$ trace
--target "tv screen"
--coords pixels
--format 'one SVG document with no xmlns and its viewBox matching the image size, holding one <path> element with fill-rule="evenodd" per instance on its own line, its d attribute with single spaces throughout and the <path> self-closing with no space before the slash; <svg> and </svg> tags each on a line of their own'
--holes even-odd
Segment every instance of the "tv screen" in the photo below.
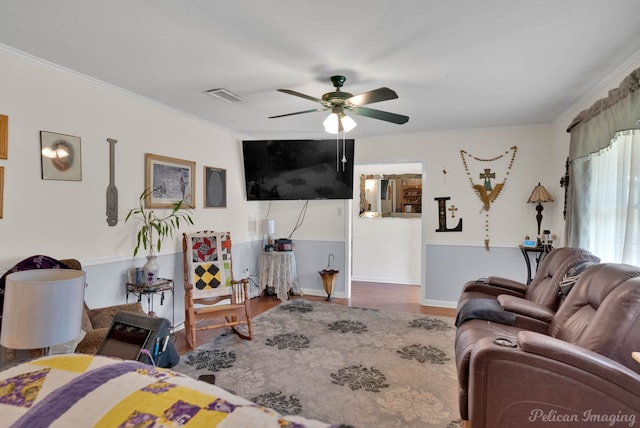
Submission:
<svg viewBox="0 0 640 428">
<path fill-rule="evenodd" d="M 243 153 L 246 193 L 248 201 L 274 200 L 349 199 L 353 199 L 354 139 L 342 140 L 329 139 L 325 140 L 243 140 Z"/>
</svg>

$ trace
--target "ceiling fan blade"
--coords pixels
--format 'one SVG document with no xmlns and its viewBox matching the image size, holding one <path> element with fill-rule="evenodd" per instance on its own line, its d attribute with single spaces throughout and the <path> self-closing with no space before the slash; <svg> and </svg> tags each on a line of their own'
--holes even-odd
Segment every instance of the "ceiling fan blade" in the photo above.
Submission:
<svg viewBox="0 0 640 428">
<path fill-rule="evenodd" d="M 345 107 L 349 110 L 358 115 L 373 118 L 382 120 L 398 124 L 403 124 L 409 121 L 409 117 L 408 116 L 387 112 L 369 108 L 365 107 L 353 106 L 355 107 Z"/>
<path fill-rule="evenodd" d="M 295 96 L 299 97 L 318 103 L 325 105 L 327 104 L 321 99 L 308 95 L 302 93 L 287 89 L 278 89 L 278 91 L 284 93 Z"/>
<path fill-rule="evenodd" d="M 279 115 L 269 117 L 269 119 L 274 118 L 278 118 L 283 117 L 296 115 L 314 112 L 323 111 L 328 110 L 328 108 L 316 108 L 318 109 L 314 109 L 303 111 Z"/>
<path fill-rule="evenodd" d="M 356 95 L 348 99 L 347 101 L 355 105 L 360 106 L 364 105 L 399 98 L 396 92 L 386 87 L 382 87 L 377 89 L 376 89 Z"/>
</svg>

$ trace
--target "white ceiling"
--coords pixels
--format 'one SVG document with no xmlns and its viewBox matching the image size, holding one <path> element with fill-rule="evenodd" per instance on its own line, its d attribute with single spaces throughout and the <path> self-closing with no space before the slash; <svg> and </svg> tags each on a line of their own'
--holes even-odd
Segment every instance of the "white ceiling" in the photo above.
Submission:
<svg viewBox="0 0 640 428">
<path fill-rule="evenodd" d="M 400 98 L 375 104 L 373 108 L 411 116 L 408 124 L 400 125 L 355 116 L 358 125 L 351 137 L 484 127 L 515 126 L 551 122 L 620 67 L 638 59 L 640 51 L 640 0 L 320 0 L 226 0 L 0 0 L 0 43 L 9 47 L 256 138 L 321 138 L 324 111 L 270 120 L 269 116 L 317 108 L 319 104 L 275 91 L 282 87 L 318 97 L 333 89 L 328 77 L 338 73 L 348 77 L 343 90 L 356 94 L 384 86 L 394 89 Z M 202 93 L 212 88 L 226 88 L 247 101 L 241 104 L 229 104 Z"/>
</svg>

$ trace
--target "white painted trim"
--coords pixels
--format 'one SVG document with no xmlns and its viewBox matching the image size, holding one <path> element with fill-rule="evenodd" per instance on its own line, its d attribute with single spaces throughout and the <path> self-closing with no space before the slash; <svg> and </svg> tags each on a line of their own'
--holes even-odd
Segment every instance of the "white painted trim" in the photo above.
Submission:
<svg viewBox="0 0 640 428">
<path fill-rule="evenodd" d="M 432 241 L 428 241 L 424 244 L 427 246 L 444 246 L 453 247 L 457 246 L 464 247 L 484 247 L 484 243 L 472 242 L 448 242 Z M 489 248 L 518 248 L 522 244 L 521 242 L 511 243 L 502 243 L 491 243 Z"/>
<path fill-rule="evenodd" d="M 453 309 L 457 308 L 457 302 L 427 299 L 423 299 L 420 304 L 423 306 L 439 307 L 444 308 L 453 308 Z"/>
<path fill-rule="evenodd" d="M 107 258 L 94 259 L 86 260 L 78 259 L 81 263 L 83 267 L 86 266 L 95 266 L 132 261 L 132 262 L 141 261 L 146 259 L 146 255 L 138 255 L 134 258 L 133 256 L 122 256 Z M 173 251 L 163 252 L 156 254 L 159 259 L 166 256 L 172 256 L 176 254 L 182 254 L 182 250 L 175 250 Z"/>
<path fill-rule="evenodd" d="M 398 284 L 405 285 L 421 285 L 421 281 L 417 280 L 407 279 L 394 279 L 375 277 L 354 276 L 350 279 L 353 281 L 358 281 L 380 283 Z"/>
<path fill-rule="evenodd" d="M 302 297 L 304 298 L 304 295 L 316 296 L 323 297 L 327 297 L 326 293 L 322 290 L 301 288 L 303 295 Z M 344 292 L 336 292 L 332 294 L 332 297 L 339 298 L 347 298 Z"/>
<path fill-rule="evenodd" d="M 352 273 L 353 231 L 353 200 L 345 200 L 343 208 L 344 219 L 345 235 L 346 242 L 345 243 L 345 256 L 344 263 L 346 276 L 345 277 L 345 293 L 344 291 L 345 298 L 350 298 L 352 293 L 352 280 L 353 282 Z"/>
</svg>

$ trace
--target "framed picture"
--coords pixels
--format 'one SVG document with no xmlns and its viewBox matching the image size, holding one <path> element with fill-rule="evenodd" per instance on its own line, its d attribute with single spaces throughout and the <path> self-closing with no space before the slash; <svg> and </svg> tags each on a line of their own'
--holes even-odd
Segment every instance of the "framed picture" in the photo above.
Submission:
<svg viewBox="0 0 640 428">
<path fill-rule="evenodd" d="M 0 219 L 4 218 L 3 217 L 3 197 L 4 177 L 4 167 L 0 167 Z"/>
<path fill-rule="evenodd" d="M 226 208 L 226 170 L 212 167 L 204 166 L 204 195 L 203 202 L 204 208 Z"/>
<path fill-rule="evenodd" d="M 4 115 L 0 115 L 0 159 L 8 159 L 8 116 Z"/>
<path fill-rule="evenodd" d="M 145 156 L 146 164 L 146 174 L 145 187 L 151 190 L 145 201 L 146 208 L 170 208 L 178 201 L 182 200 L 184 206 L 195 208 L 195 203 L 194 199 L 195 191 L 195 162 L 157 155 L 147 153 Z"/>
<path fill-rule="evenodd" d="M 41 151 L 42 179 L 47 180 L 57 180 L 82 181 L 81 154 L 81 142 L 80 137 L 61 134 L 45 131 L 40 131 Z"/>
</svg>

